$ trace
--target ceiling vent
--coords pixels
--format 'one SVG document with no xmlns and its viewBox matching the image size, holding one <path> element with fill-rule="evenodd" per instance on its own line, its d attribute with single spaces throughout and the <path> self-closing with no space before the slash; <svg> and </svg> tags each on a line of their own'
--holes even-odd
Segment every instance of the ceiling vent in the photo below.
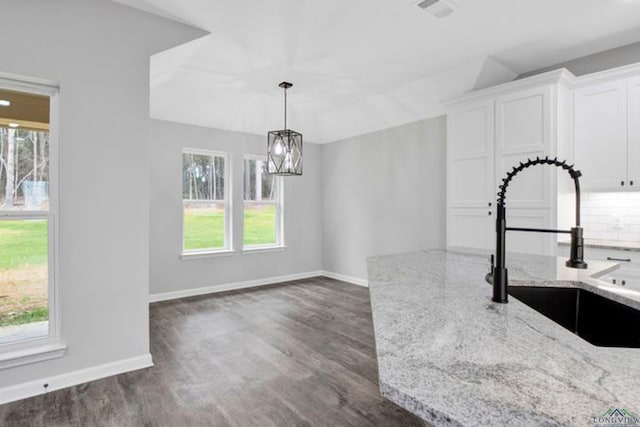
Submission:
<svg viewBox="0 0 640 427">
<path fill-rule="evenodd" d="M 422 9 L 426 10 L 434 16 L 440 18 L 445 17 L 449 15 L 454 11 L 454 7 L 452 2 L 443 0 L 422 0 L 416 4 Z"/>
</svg>

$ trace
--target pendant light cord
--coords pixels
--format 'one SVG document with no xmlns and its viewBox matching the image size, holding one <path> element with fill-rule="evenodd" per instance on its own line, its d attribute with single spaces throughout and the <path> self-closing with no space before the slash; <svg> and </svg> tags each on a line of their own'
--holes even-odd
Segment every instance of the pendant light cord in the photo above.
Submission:
<svg viewBox="0 0 640 427">
<path fill-rule="evenodd" d="M 284 91 L 284 128 L 286 131 L 287 127 L 287 89 L 285 86 Z"/>
</svg>

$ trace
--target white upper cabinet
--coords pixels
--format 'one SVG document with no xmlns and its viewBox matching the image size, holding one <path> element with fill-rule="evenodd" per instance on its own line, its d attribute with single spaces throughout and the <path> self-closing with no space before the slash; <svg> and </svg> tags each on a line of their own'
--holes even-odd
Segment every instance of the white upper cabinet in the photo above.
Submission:
<svg viewBox="0 0 640 427">
<path fill-rule="evenodd" d="M 553 157 L 555 153 L 552 146 L 552 89 L 550 85 L 537 88 L 515 92 L 497 98 L 496 103 L 496 175 L 497 182 L 496 187 L 513 167 L 525 162 L 530 158 L 543 157 L 548 155 Z M 543 166 L 522 170 L 509 186 L 507 193 L 507 200 L 509 208 L 547 208 L 551 206 L 552 177 L 555 172 L 551 167 Z"/>
<path fill-rule="evenodd" d="M 528 159 L 547 156 L 572 163 L 582 172 L 581 185 L 584 191 L 619 191 L 640 190 L 640 63 L 577 78 L 565 69 L 557 70 L 470 93 L 448 103 L 447 180 L 447 246 L 468 246 L 492 249 L 495 241 L 494 211 L 498 187 L 507 173 Z M 523 169 L 511 183 L 506 194 L 507 225 L 511 227 L 536 228 L 564 228 L 573 222 L 564 212 L 558 213 L 559 199 L 573 194 L 573 184 L 563 170 L 547 165 Z M 507 251 L 552 254 L 556 252 L 556 236 L 552 234 L 518 232 L 510 231 L 507 235 Z"/>
<path fill-rule="evenodd" d="M 448 194 L 449 206 L 455 208 L 484 208 L 494 198 L 491 189 L 494 178 L 494 121 L 493 102 L 476 105 L 466 106 L 448 115 L 448 138 L 447 151 L 449 161 L 448 176 Z"/>
<path fill-rule="evenodd" d="M 640 188 L 640 78 L 634 78 L 627 81 L 628 107 L 628 150 L 627 177 L 630 188 Z"/>
<path fill-rule="evenodd" d="M 560 138 L 558 130 L 560 95 L 567 97 L 566 92 L 559 87 L 567 75 L 567 71 L 557 71 L 473 93 L 468 96 L 452 102 L 448 113 L 447 162 L 447 247 L 461 246 L 488 249 L 495 247 L 495 204 L 502 179 L 514 167 L 530 158 L 556 156 L 557 143 Z M 556 172 L 553 167 L 541 166 L 524 170 L 512 182 L 507 191 L 507 223 L 511 226 L 541 228 L 556 228 L 556 205 L 557 201 Z M 555 240 L 551 234 L 510 232 L 507 239 L 509 251 L 548 254 L 555 253 Z"/>
<path fill-rule="evenodd" d="M 448 207 L 447 240 L 451 246 L 478 248 L 488 248 L 492 246 L 492 232 L 494 225 L 491 208 L 494 197 L 494 106 L 492 101 L 475 104 L 464 105 L 448 114 L 447 173 L 447 203 Z"/>
<path fill-rule="evenodd" d="M 629 186 L 627 170 L 628 156 L 627 131 L 627 86 L 625 81 L 615 81 L 590 86 L 576 90 L 573 95 L 573 115 L 574 157 L 576 166 L 583 174 L 581 182 L 583 190 L 596 190 L 619 189 Z"/>
</svg>

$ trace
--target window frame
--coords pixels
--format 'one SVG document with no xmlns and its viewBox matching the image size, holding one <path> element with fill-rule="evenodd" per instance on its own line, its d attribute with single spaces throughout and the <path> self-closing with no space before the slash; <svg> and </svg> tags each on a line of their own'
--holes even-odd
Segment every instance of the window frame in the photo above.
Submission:
<svg viewBox="0 0 640 427">
<path fill-rule="evenodd" d="M 244 200 L 244 173 L 245 161 L 250 160 L 255 160 L 262 161 L 266 164 L 268 160 L 266 156 L 256 155 L 243 155 L 243 192 L 242 196 L 243 216 L 242 251 L 244 253 L 277 251 L 286 249 L 284 234 L 284 181 L 281 176 L 275 176 L 275 184 L 276 194 L 275 201 L 268 201 L 262 200 L 258 201 Z M 275 228 L 276 242 L 268 244 L 246 245 L 244 242 L 244 215 L 245 207 L 247 202 L 254 204 L 261 204 L 268 205 L 275 204 L 276 210 Z"/>
<path fill-rule="evenodd" d="M 50 108 L 49 139 L 49 209 L 45 211 L 22 211 L 0 210 L 0 221 L 44 219 L 48 221 L 48 334 L 38 337 L 27 338 L 22 340 L 5 343 L 0 343 L 0 369 L 8 368 L 47 360 L 62 357 L 66 351 L 66 347 L 61 341 L 59 290 L 59 155 L 59 95 L 60 91 L 57 85 L 38 79 L 34 79 L 6 74 L 0 74 L 0 88 L 9 90 L 41 95 L 49 97 Z"/>
<path fill-rule="evenodd" d="M 181 179 L 181 194 L 180 198 L 181 202 L 181 250 L 180 257 L 183 259 L 194 259 L 212 256 L 224 255 L 228 255 L 235 252 L 233 245 L 232 208 L 232 190 L 231 179 L 232 175 L 231 170 L 231 155 L 227 152 L 212 150 L 183 147 L 181 153 L 181 162 L 184 162 L 184 154 L 189 154 L 224 158 L 224 241 L 223 247 L 217 248 L 189 249 L 185 249 L 185 236 L 184 207 L 185 201 L 204 202 L 208 201 L 184 199 L 182 193 L 184 175 Z M 211 201 L 211 203 L 215 203 L 220 201 Z"/>
</svg>

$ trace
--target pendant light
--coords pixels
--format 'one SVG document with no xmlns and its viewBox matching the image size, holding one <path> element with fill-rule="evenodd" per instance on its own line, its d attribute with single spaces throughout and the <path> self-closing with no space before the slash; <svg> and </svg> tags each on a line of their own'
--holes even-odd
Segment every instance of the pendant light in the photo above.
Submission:
<svg viewBox="0 0 640 427">
<path fill-rule="evenodd" d="M 278 85 L 284 90 L 284 129 L 272 131 L 268 132 L 268 144 L 267 149 L 268 167 L 267 169 L 269 174 L 285 176 L 298 175 L 302 175 L 302 150 L 303 138 L 302 134 L 291 130 L 287 129 L 287 89 L 291 88 L 294 84 L 287 82 L 283 82 Z"/>
</svg>

